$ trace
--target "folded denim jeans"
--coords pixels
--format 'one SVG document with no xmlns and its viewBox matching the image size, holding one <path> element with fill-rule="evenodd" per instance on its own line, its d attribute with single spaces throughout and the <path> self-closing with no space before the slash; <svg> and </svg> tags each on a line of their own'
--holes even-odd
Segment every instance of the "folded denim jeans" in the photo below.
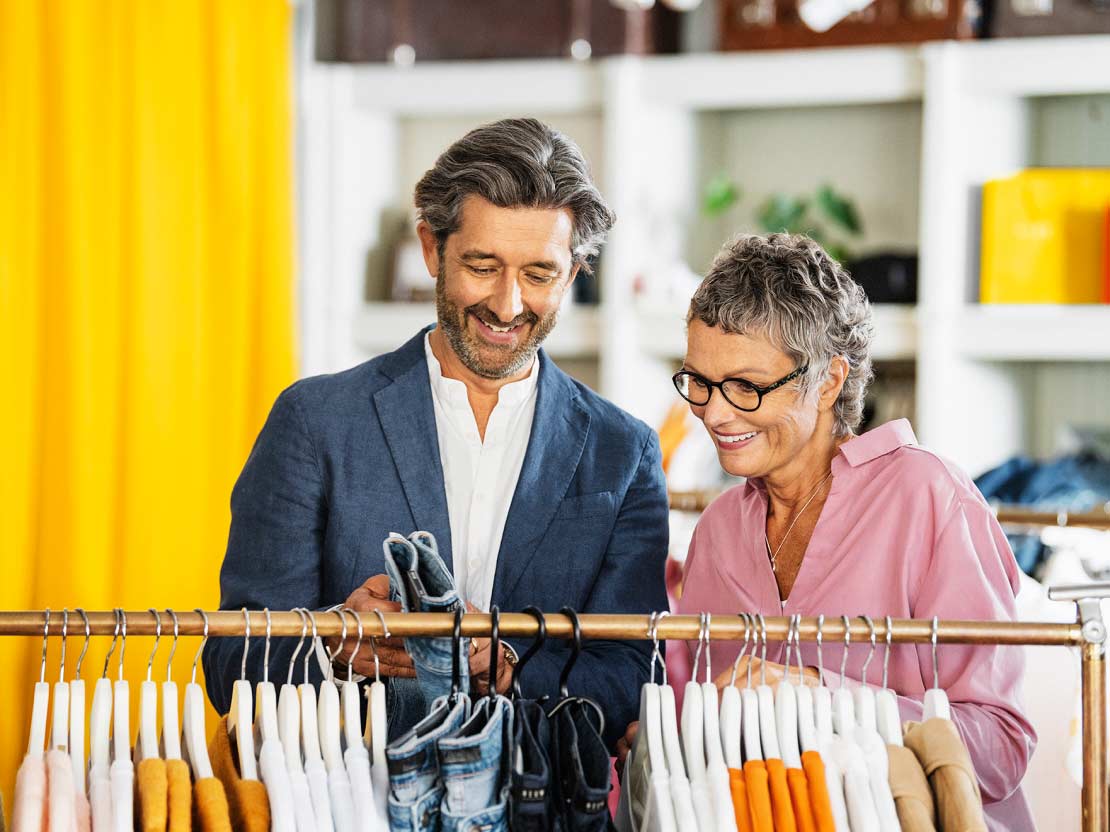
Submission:
<svg viewBox="0 0 1110 832">
<path fill-rule="evenodd" d="M 552 736 L 552 758 L 556 771 L 556 782 L 561 813 L 567 832 L 599 832 L 613 828 L 608 807 L 608 795 L 611 787 L 609 754 L 601 736 L 600 715 L 593 704 L 581 699 L 572 699 L 561 706 L 555 715 Z"/>
<path fill-rule="evenodd" d="M 561 832 L 565 828 L 558 809 L 550 759 L 551 747 L 551 724 L 541 704 L 534 700 L 517 700 L 515 704 L 514 733 L 512 760 L 510 806 L 510 828 L 515 832 Z"/>
<path fill-rule="evenodd" d="M 457 732 L 438 741 L 437 750 L 444 789 L 440 818 L 442 832 L 503 832 L 508 829 L 508 812 L 509 766 L 513 727 L 513 706 L 507 698 L 499 696 L 494 699 L 484 697 L 474 705 L 471 716 Z"/>
</svg>

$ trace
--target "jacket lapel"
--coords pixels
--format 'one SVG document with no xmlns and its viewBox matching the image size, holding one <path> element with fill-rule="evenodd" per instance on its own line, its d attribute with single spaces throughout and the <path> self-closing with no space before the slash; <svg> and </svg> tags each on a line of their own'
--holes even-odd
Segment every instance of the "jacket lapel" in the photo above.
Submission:
<svg viewBox="0 0 1110 832">
<path fill-rule="evenodd" d="M 431 532 L 437 540 L 440 555 L 449 569 L 453 568 L 451 535 L 442 464 L 439 453 L 438 437 L 424 347 L 424 335 L 424 331 L 391 355 L 382 369 L 394 382 L 375 393 L 373 399 L 379 420 L 417 529 Z"/>
<path fill-rule="evenodd" d="M 577 390 L 567 376 L 541 350 L 539 357 L 541 362 L 534 419 L 527 450 L 506 522 L 498 555 L 493 592 L 494 603 L 505 603 L 528 567 L 571 484 L 584 448 L 589 429 L 590 417 L 577 400 Z"/>
</svg>

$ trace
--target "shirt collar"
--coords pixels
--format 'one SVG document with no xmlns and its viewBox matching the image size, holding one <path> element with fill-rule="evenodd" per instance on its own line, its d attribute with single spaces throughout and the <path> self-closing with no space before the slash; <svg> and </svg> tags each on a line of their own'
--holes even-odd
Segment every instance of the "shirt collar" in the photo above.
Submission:
<svg viewBox="0 0 1110 832">
<path fill-rule="evenodd" d="M 904 446 L 917 444 L 917 439 L 908 420 L 903 418 L 886 423 L 852 439 L 840 446 L 839 455 L 853 468 L 863 465 Z"/>
<path fill-rule="evenodd" d="M 454 408 L 470 407 L 466 386 L 462 381 L 445 377 L 442 373 L 442 368 L 431 347 L 430 331 L 425 335 L 424 344 L 430 381 L 438 399 Z M 535 396 L 539 372 L 539 361 L 537 357 L 533 363 L 528 375 L 523 379 L 505 384 L 498 392 L 498 406 L 504 405 L 512 410 L 520 406 Z"/>
</svg>

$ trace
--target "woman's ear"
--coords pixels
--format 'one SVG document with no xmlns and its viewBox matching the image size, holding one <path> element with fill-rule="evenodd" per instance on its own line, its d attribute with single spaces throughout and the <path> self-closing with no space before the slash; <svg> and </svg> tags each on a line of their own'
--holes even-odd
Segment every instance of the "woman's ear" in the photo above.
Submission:
<svg viewBox="0 0 1110 832">
<path fill-rule="evenodd" d="M 825 380 L 820 387 L 819 404 L 819 409 L 823 411 L 831 409 L 837 400 L 848 375 L 850 368 L 848 361 L 842 356 L 836 356 L 831 359 Z"/>
</svg>

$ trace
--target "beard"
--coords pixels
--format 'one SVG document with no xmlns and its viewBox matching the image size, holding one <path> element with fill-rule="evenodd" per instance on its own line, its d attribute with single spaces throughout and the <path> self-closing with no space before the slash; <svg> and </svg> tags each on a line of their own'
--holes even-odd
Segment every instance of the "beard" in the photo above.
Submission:
<svg viewBox="0 0 1110 832">
<path fill-rule="evenodd" d="M 483 302 L 462 309 L 447 296 L 444 270 L 441 266 L 436 285 L 436 303 L 438 324 L 449 344 L 466 368 L 481 378 L 496 380 L 517 374 L 530 364 L 542 343 L 556 324 L 558 317 L 558 308 L 541 318 L 531 311 L 526 311 L 509 322 L 503 322 Z M 515 346 L 491 344 L 467 328 L 468 318 L 472 314 L 487 324 L 503 328 L 517 326 L 530 327 L 528 335 Z"/>
</svg>

